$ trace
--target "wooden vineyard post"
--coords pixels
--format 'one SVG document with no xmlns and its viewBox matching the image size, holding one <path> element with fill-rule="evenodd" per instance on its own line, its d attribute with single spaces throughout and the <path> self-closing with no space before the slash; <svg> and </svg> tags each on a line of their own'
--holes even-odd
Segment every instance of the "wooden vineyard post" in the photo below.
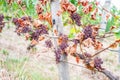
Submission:
<svg viewBox="0 0 120 80">
<path fill-rule="evenodd" d="M 60 11 L 60 1 L 58 0 L 51 0 L 51 11 L 53 23 L 53 29 L 54 27 L 57 31 L 58 29 L 58 33 L 63 33 L 63 29 L 62 16 L 58 16 L 57 13 L 59 9 Z M 67 61 L 67 55 L 63 54 L 61 54 L 61 60 L 60 58 L 61 62 L 57 63 L 59 75 L 59 80 L 70 80 L 69 77 L 68 63 L 67 63 L 63 61 Z M 54 38 L 54 43 L 56 50 L 57 48 L 57 42 Z"/>
<path fill-rule="evenodd" d="M 118 52 L 119 60 L 119 65 L 120 63 L 120 46 L 119 44 Z"/>
<path fill-rule="evenodd" d="M 107 12 L 104 10 L 103 9 L 102 16 L 102 20 L 100 25 L 101 29 L 100 32 L 101 30 L 102 34 L 104 34 L 106 29 L 107 20 L 106 19 Z M 105 0 L 105 2 L 103 6 L 103 8 L 107 9 L 108 11 L 110 9 L 111 1 L 112 0 Z"/>
</svg>

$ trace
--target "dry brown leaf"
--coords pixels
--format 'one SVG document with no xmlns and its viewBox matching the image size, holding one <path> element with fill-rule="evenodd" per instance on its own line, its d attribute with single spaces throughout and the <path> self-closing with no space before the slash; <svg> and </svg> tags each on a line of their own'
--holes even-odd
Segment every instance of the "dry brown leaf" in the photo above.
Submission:
<svg viewBox="0 0 120 80">
<path fill-rule="evenodd" d="M 109 29 L 112 30 L 116 28 L 116 26 L 113 26 Z"/>
<path fill-rule="evenodd" d="M 83 42 L 83 44 L 85 47 L 89 47 L 93 45 L 94 43 L 92 39 L 91 38 L 87 38 L 89 39 L 85 39 Z"/>
<path fill-rule="evenodd" d="M 39 25 L 42 24 L 40 20 L 34 20 L 33 25 L 35 28 L 38 28 Z"/>
<path fill-rule="evenodd" d="M 75 44 L 71 47 L 70 48 L 70 54 L 73 55 L 71 54 L 76 53 L 77 47 L 77 45 Z"/>
<path fill-rule="evenodd" d="M 33 39 L 31 42 L 31 45 L 36 45 L 38 42 L 37 41 Z"/>
<path fill-rule="evenodd" d="M 79 63 L 80 61 L 80 59 L 77 55 L 76 60 L 76 62 Z"/>
<path fill-rule="evenodd" d="M 110 45 L 110 48 L 115 48 L 119 45 L 116 43 L 114 43 Z"/>
<path fill-rule="evenodd" d="M 27 41 L 29 39 L 31 35 L 28 33 L 27 34 L 26 32 L 25 37 Z"/>
<path fill-rule="evenodd" d="M 95 50 L 99 50 L 102 49 L 103 44 L 101 42 L 97 41 L 95 41 L 94 44 L 94 48 Z"/>
<path fill-rule="evenodd" d="M 41 41 L 45 39 L 45 37 L 43 36 L 39 36 L 38 40 Z"/>
</svg>

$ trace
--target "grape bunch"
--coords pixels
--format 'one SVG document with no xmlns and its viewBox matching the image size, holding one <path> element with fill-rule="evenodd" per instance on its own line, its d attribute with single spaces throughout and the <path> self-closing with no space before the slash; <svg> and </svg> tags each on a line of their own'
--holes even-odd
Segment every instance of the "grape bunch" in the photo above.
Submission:
<svg viewBox="0 0 120 80">
<path fill-rule="evenodd" d="M 64 42 L 62 42 L 59 46 L 61 50 L 65 51 L 64 50 L 68 47 L 68 44 Z"/>
<path fill-rule="evenodd" d="M 62 36 L 62 41 L 65 42 L 69 41 L 68 40 L 68 39 L 67 35 L 60 34 L 61 38 Z"/>
<path fill-rule="evenodd" d="M 83 40 L 90 38 L 94 39 L 93 38 L 92 34 L 92 30 L 91 26 L 86 26 L 83 30 L 84 35 L 84 39 Z"/>
<path fill-rule="evenodd" d="M 56 62 L 60 62 L 61 54 L 62 52 L 60 48 L 57 48 L 57 50 L 56 48 L 54 52 L 56 57 Z"/>
<path fill-rule="evenodd" d="M 95 59 L 94 57 L 94 66 L 98 71 L 103 70 L 103 67 L 102 69 L 101 64 L 103 64 L 103 60 L 102 62 L 101 58 L 96 57 Z"/>
<path fill-rule="evenodd" d="M 46 47 L 51 48 L 53 45 L 51 40 L 49 39 L 45 41 Z"/>
<path fill-rule="evenodd" d="M 81 24 L 80 20 L 81 18 L 79 14 L 77 13 L 73 13 L 71 14 L 71 18 L 74 22 L 75 20 L 76 25 L 80 26 Z"/>
<path fill-rule="evenodd" d="M 30 26 L 29 22 L 31 22 L 31 18 L 29 17 L 23 17 L 21 18 L 13 18 L 13 21 L 12 22 L 16 25 L 16 29 L 15 32 L 19 35 L 22 33 L 28 33 L 32 32 L 32 28 Z"/>
<path fill-rule="evenodd" d="M 32 29 L 29 27 L 23 27 L 21 32 L 24 33 L 32 32 Z"/>
<path fill-rule="evenodd" d="M 12 22 L 18 27 L 20 26 L 19 21 L 18 23 L 18 18 L 13 18 Z"/>
<path fill-rule="evenodd" d="M 62 51 L 63 51 L 68 47 L 68 43 L 66 42 L 68 42 L 68 38 L 67 35 L 60 34 L 61 42 L 59 46 Z"/>
<path fill-rule="evenodd" d="M 47 26 L 46 26 L 42 24 L 40 25 L 39 26 L 38 33 L 39 31 L 41 35 L 46 34 L 48 34 L 48 31 Z"/>
<path fill-rule="evenodd" d="M 4 18 L 3 14 L 0 14 L 0 31 L 1 33 L 4 26 L 4 24 L 3 20 Z"/>
<path fill-rule="evenodd" d="M 48 30 L 46 26 L 42 24 L 40 24 L 38 29 L 35 30 L 31 35 L 31 39 L 38 40 L 40 38 L 38 37 L 44 34 L 48 34 Z"/>
</svg>

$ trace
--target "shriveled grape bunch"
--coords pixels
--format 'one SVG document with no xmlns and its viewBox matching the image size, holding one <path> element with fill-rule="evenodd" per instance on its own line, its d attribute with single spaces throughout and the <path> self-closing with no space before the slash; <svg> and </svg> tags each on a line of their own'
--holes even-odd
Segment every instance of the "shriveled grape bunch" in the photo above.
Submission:
<svg viewBox="0 0 120 80">
<path fill-rule="evenodd" d="M 15 18 L 14 17 L 13 22 L 16 26 L 16 28 L 15 32 L 19 35 L 24 35 L 26 39 L 26 40 L 30 40 L 31 42 L 30 46 L 28 46 L 28 50 L 29 49 L 33 47 L 40 41 L 45 38 L 41 35 L 48 34 L 48 29 L 46 25 L 40 23 L 39 25 L 34 25 L 34 23 L 30 17 L 23 17 L 21 18 Z"/>
<path fill-rule="evenodd" d="M 84 40 L 90 38 L 94 37 L 92 35 L 92 30 L 91 26 L 86 26 L 84 29 L 83 34 L 84 32 Z"/>
<path fill-rule="evenodd" d="M 13 18 L 13 21 L 12 22 L 16 25 L 16 29 L 15 32 L 19 35 L 22 33 L 28 33 L 32 31 L 31 27 L 30 26 L 31 22 L 31 18 L 29 17 L 24 17 L 20 18 Z"/>
<path fill-rule="evenodd" d="M 79 14 L 77 13 L 73 13 L 71 14 L 71 18 L 76 24 L 76 25 L 80 26 L 81 24 L 80 19 L 81 21 L 81 18 Z"/>
</svg>

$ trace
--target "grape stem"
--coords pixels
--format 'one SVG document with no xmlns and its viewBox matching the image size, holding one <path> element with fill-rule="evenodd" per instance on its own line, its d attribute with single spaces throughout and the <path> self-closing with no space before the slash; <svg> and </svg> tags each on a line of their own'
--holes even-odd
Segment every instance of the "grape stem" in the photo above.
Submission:
<svg viewBox="0 0 120 80">
<path fill-rule="evenodd" d="M 115 35 L 110 35 L 106 36 L 102 36 L 95 39 L 100 39 L 104 38 L 113 37 Z"/>
<path fill-rule="evenodd" d="M 112 44 L 110 45 L 109 46 L 105 48 L 100 51 L 97 52 L 93 55 L 91 56 L 94 57 L 104 51 L 110 48 Z M 112 43 L 115 44 L 117 42 Z"/>
</svg>

